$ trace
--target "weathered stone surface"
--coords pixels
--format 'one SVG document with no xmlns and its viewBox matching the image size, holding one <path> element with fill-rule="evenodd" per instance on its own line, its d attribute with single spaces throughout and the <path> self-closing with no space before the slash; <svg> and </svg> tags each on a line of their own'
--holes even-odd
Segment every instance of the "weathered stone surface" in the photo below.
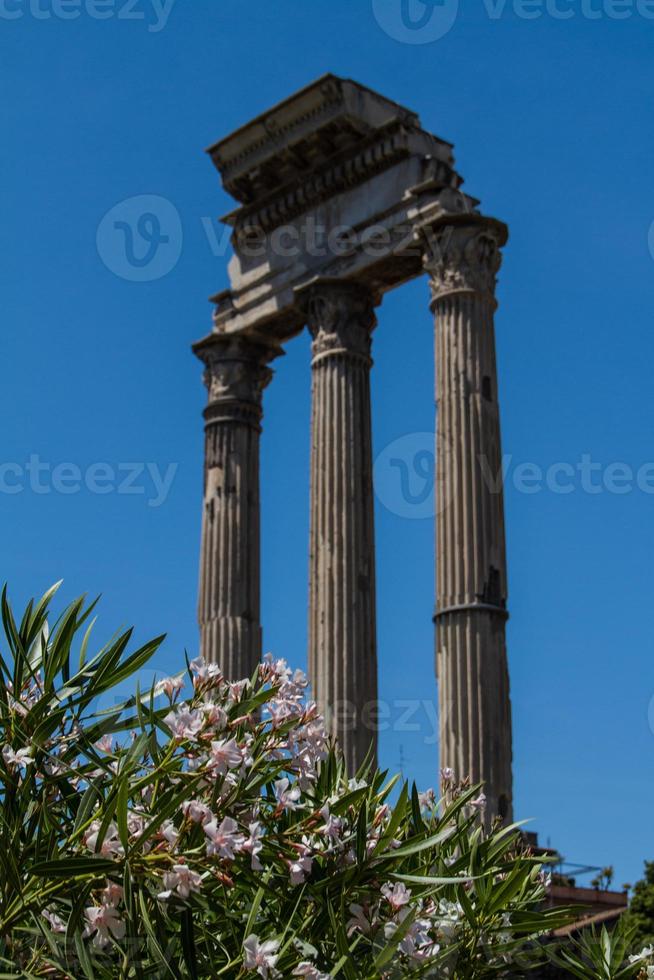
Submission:
<svg viewBox="0 0 654 980">
<path fill-rule="evenodd" d="M 317 277 L 355 279 L 379 294 L 423 273 L 421 251 L 415 240 L 415 224 L 443 213 L 456 213 L 473 207 L 475 201 L 460 192 L 461 178 L 455 173 L 451 145 L 422 129 L 417 115 L 352 81 L 327 75 L 208 150 L 227 187 L 243 204 L 223 220 L 233 228 L 234 255 L 229 265 L 230 289 L 216 296 L 215 328 L 227 332 L 262 328 L 283 340 L 303 329 L 304 321 L 296 302 L 297 291 Z M 338 228 L 354 231 L 339 241 Z"/>
<path fill-rule="evenodd" d="M 372 748 L 371 761 L 376 762 L 376 735 L 373 728 L 376 716 L 377 688 L 374 519 L 372 475 L 372 443 L 370 401 L 371 333 L 376 323 L 373 297 L 364 286 L 322 281 L 308 287 L 302 298 L 312 339 L 311 507 L 310 548 L 309 669 L 315 699 L 326 717 L 330 731 L 337 736 L 345 752 L 350 772 L 356 772 Z"/>
<path fill-rule="evenodd" d="M 416 126 L 420 123 L 415 113 L 357 83 L 328 74 L 302 89 L 209 148 L 208 152 L 220 174 L 226 190 L 245 205 L 266 201 L 282 187 L 302 181 L 313 163 L 321 163 L 335 153 L 354 149 L 360 151 L 362 142 L 373 133 L 400 124 Z"/>
<path fill-rule="evenodd" d="M 250 337 L 222 337 L 214 336 L 194 346 L 195 351 L 205 364 L 205 381 L 208 391 L 208 404 L 205 410 L 205 468 L 200 577 L 199 618 L 201 633 L 201 652 L 207 661 L 219 664 L 228 678 L 234 680 L 250 676 L 261 658 L 260 578 L 259 438 L 261 429 L 263 391 L 273 376 L 268 364 L 278 351 Z"/>
<path fill-rule="evenodd" d="M 502 224 L 477 217 L 431 229 L 431 246 L 426 252 L 425 265 L 429 274 L 436 322 L 437 478 L 437 672 L 439 680 L 440 746 L 441 764 L 486 785 L 489 817 L 498 814 L 510 820 L 512 813 L 512 744 L 508 670 L 505 645 L 507 591 L 499 413 L 493 317 L 495 281 L 506 231 Z"/>
</svg>

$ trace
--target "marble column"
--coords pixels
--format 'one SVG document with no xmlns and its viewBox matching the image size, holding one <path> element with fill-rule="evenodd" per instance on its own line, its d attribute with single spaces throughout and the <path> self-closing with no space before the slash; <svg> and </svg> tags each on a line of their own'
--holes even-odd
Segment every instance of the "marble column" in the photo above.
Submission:
<svg viewBox="0 0 654 980">
<path fill-rule="evenodd" d="M 260 525 L 259 448 L 262 414 L 262 393 L 273 375 L 267 364 L 279 352 L 248 336 L 211 335 L 193 348 L 206 366 L 204 378 L 208 391 L 208 404 L 204 412 L 205 433 L 204 508 L 203 513 L 198 614 L 201 634 L 201 652 L 206 661 L 219 664 L 227 678 L 233 680 L 251 676 L 261 656 L 260 591 Z"/>
<path fill-rule="evenodd" d="M 371 335 L 376 323 L 373 295 L 363 286 L 336 281 L 322 281 L 310 287 L 303 297 L 307 322 L 313 339 L 312 384 L 309 640 L 309 672 L 315 699 L 326 714 L 329 730 L 339 739 L 350 773 L 354 774 L 372 749 L 371 762 L 376 763 L 377 686 L 375 560 L 370 391 Z"/>
<path fill-rule="evenodd" d="M 469 776 L 472 782 L 484 782 L 488 817 L 512 818 L 512 748 L 511 711 L 505 637 L 507 614 L 507 587 L 500 427 L 494 330 L 495 283 L 501 260 L 499 248 L 506 242 L 506 228 L 499 222 L 471 214 L 429 231 L 425 266 L 429 276 L 435 317 L 437 430 L 437 545 L 436 660 L 439 689 L 441 767 L 452 767 L 459 778 Z"/>
</svg>

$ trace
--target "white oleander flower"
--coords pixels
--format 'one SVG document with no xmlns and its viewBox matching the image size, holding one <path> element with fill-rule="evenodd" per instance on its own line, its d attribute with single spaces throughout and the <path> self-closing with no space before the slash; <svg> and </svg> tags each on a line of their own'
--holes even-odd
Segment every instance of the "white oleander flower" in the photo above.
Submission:
<svg viewBox="0 0 654 980">
<path fill-rule="evenodd" d="M 41 912 L 42 917 L 46 919 L 51 929 L 54 933 L 63 934 L 66 932 L 66 925 L 62 919 L 56 914 L 46 909 Z"/>
<path fill-rule="evenodd" d="M 224 740 L 226 739 L 211 741 L 211 748 L 209 760 L 209 764 L 212 770 L 219 775 L 224 775 L 230 769 L 234 769 L 240 767 L 243 761 L 243 757 L 242 753 L 234 739 Z"/>
<path fill-rule="evenodd" d="M 3 758 L 7 766 L 14 771 L 24 771 L 26 767 L 34 762 L 30 748 L 25 748 L 14 751 L 11 746 L 6 745 L 2 751 Z"/>
<path fill-rule="evenodd" d="M 204 725 L 204 715 L 197 709 L 190 709 L 187 704 L 183 702 L 178 707 L 167 714 L 164 719 L 165 724 L 170 728 L 174 738 L 178 740 L 195 740 L 198 734 Z"/>
<path fill-rule="evenodd" d="M 126 930 L 125 922 L 119 916 L 114 906 L 110 905 L 87 907 L 84 914 L 87 921 L 87 925 L 83 933 L 84 937 L 93 936 L 93 945 L 100 949 L 108 946 L 112 938 L 119 941 L 124 938 Z"/>
<path fill-rule="evenodd" d="M 188 899 L 192 892 L 199 893 L 202 885 L 202 876 L 191 870 L 186 864 L 175 864 L 171 871 L 165 873 L 163 881 L 165 890 L 158 894 L 159 900 L 168 900 L 174 893 L 183 899 Z"/>
<path fill-rule="evenodd" d="M 260 941 L 258 936 L 252 934 L 243 942 L 245 968 L 252 971 L 256 971 L 264 980 L 269 976 L 278 976 L 277 972 L 274 968 L 278 958 L 279 941 L 273 940 Z"/>
<path fill-rule="evenodd" d="M 286 810 L 293 810 L 297 809 L 297 801 L 300 799 L 301 793 L 299 786 L 291 786 L 288 778 L 284 778 L 274 782 L 274 794 L 279 806 Z"/>
<path fill-rule="evenodd" d="M 231 817 L 225 817 L 219 826 L 214 819 L 204 825 L 204 832 L 208 839 L 207 844 L 207 855 L 215 854 L 232 861 L 236 854 L 244 849 L 245 839 L 244 835 L 238 833 L 238 825 Z"/>
<path fill-rule="evenodd" d="M 389 903 L 394 913 L 398 912 L 401 908 L 409 903 L 411 895 L 411 891 L 407 889 L 403 883 L 396 883 L 392 885 L 388 883 L 381 888 L 382 893 Z"/>
</svg>

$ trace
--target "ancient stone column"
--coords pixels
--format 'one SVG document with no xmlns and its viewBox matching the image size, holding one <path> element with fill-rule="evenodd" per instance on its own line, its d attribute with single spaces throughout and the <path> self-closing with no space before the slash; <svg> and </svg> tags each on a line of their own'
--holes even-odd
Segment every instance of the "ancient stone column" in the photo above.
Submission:
<svg viewBox="0 0 654 980">
<path fill-rule="evenodd" d="M 262 393 L 273 375 L 267 364 L 277 352 L 248 336 L 211 335 L 193 347 L 206 366 L 204 378 L 208 389 L 208 404 L 204 412 L 205 432 L 204 504 L 200 566 L 199 619 L 201 634 L 201 652 L 206 661 L 219 664 L 228 680 L 251 676 L 261 656 L 259 443 L 262 414 Z"/>
<path fill-rule="evenodd" d="M 307 321 L 313 338 L 312 389 L 309 641 L 309 672 L 315 699 L 327 717 L 329 729 L 338 738 L 352 775 L 372 749 L 371 762 L 376 763 L 376 731 L 377 689 L 375 563 L 370 392 L 371 334 L 376 322 L 372 294 L 361 285 L 324 281 L 310 287 L 304 298 Z"/>
<path fill-rule="evenodd" d="M 436 325 L 437 477 L 437 554 L 436 655 L 439 690 L 441 767 L 452 767 L 458 777 L 485 783 L 488 818 L 499 815 L 510 821 L 512 814 L 512 747 L 511 714 L 505 635 L 507 588 L 500 427 L 494 331 L 495 283 L 501 260 L 499 248 L 507 240 L 506 228 L 501 223 L 473 215 L 463 215 L 429 231 L 425 265 L 429 274 Z"/>
</svg>

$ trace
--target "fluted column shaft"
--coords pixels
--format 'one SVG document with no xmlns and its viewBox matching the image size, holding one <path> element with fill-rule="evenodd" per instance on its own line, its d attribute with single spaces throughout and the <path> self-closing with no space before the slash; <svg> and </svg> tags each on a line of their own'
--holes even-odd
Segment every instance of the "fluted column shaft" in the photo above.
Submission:
<svg viewBox="0 0 654 980">
<path fill-rule="evenodd" d="M 373 298 L 365 288 L 331 281 L 313 286 L 305 299 L 308 325 L 313 338 L 312 385 L 309 646 L 309 671 L 315 699 L 326 714 L 328 725 L 343 749 L 350 772 L 356 772 L 372 747 L 372 763 L 376 764 L 376 731 L 377 691 L 375 562 L 370 391 L 371 335 L 375 322 Z"/>
<path fill-rule="evenodd" d="M 270 349 L 246 337 L 212 336 L 195 347 L 196 352 L 206 365 L 205 380 L 209 395 L 205 416 L 204 508 L 203 512 L 198 616 L 201 634 L 201 652 L 206 661 L 219 664 L 228 679 L 236 680 L 252 674 L 261 656 L 260 593 L 260 524 L 259 447 L 262 413 L 262 392 L 273 376 L 266 363 L 274 356 Z"/>
<path fill-rule="evenodd" d="M 458 776 L 485 783 L 488 818 L 498 815 L 512 819 L 512 725 L 505 635 L 507 587 L 501 445 L 494 330 L 495 278 L 501 262 L 499 248 L 507 236 L 501 223 L 469 216 L 466 222 L 439 229 L 432 236 L 426 267 L 430 275 L 436 326 L 437 471 L 437 650 L 436 657 L 439 688 L 441 766 L 453 768 Z"/>
</svg>

